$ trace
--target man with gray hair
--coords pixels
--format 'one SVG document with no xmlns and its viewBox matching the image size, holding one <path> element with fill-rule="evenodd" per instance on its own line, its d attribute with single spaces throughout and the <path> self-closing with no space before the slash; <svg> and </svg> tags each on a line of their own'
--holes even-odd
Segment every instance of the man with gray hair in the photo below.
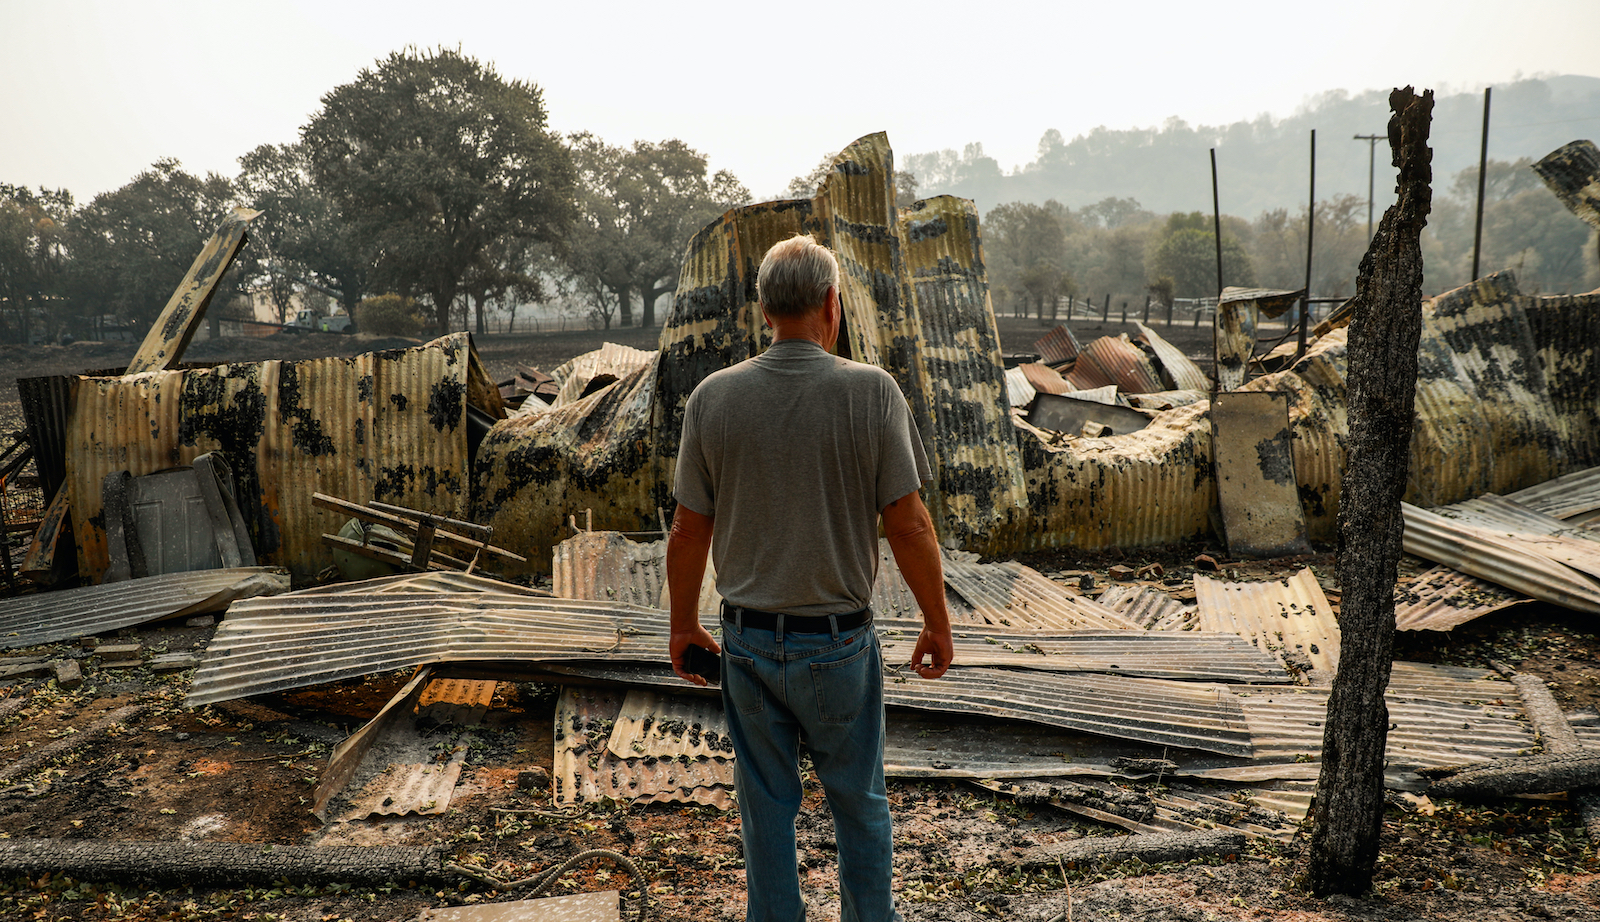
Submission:
<svg viewBox="0 0 1600 922">
<path fill-rule="evenodd" d="M 931 476 L 919 435 L 899 386 L 884 370 L 831 355 L 842 323 L 838 265 L 830 251 L 803 235 L 773 245 L 758 270 L 758 297 L 775 340 L 764 353 L 704 379 L 687 401 L 674 490 L 678 504 L 666 549 L 671 611 L 670 653 L 675 672 L 690 683 L 707 684 L 690 660 L 691 646 L 721 652 L 722 699 L 734 748 L 750 922 L 796 922 L 806 915 L 798 884 L 794 822 L 802 799 L 798 746 L 804 741 L 834 817 L 843 921 L 897 921 L 892 896 L 892 826 L 883 773 L 884 720 L 882 659 L 869 605 L 877 568 L 879 515 L 891 550 L 923 613 L 910 667 L 925 680 L 943 676 L 953 655 L 936 534 L 918 490 Z M 698 605 L 708 549 L 713 556 L 722 603 L 721 648 L 700 622 Z"/>
</svg>

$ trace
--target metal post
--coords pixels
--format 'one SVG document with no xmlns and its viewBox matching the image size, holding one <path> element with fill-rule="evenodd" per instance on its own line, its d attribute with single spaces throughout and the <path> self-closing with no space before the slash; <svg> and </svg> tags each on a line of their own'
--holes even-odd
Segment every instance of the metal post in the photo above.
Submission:
<svg viewBox="0 0 1600 922">
<path fill-rule="evenodd" d="M 1305 278 L 1305 293 L 1301 299 L 1296 360 L 1305 354 L 1307 345 L 1307 331 L 1312 278 L 1313 242 L 1315 206 L 1315 172 L 1316 132 L 1313 128 L 1310 133 L 1310 167 L 1306 265 Z"/>
<path fill-rule="evenodd" d="M 1213 194 L 1214 231 L 1216 255 L 1217 295 L 1219 299 L 1223 289 L 1223 272 L 1219 197 L 1215 149 L 1211 148 L 1210 154 Z"/>
<path fill-rule="evenodd" d="M 1109 314 L 1109 301 L 1110 295 L 1108 291 L 1104 297 L 1102 316 L 1102 323 L 1108 322 Z"/>
<path fill-rule="evenodd" d="M 1374 182 L 1375 150 L 1375 143 L 1379 140 L 1386 140 L 1386 136 L 1376 135 L 1354 135 L 1353 139 L 1369 141 L 1369 181 L 1367 235 L 1369 247 L 1373 236 Z"/>
<path fill-rule="evenodd" d="M 1476 212 L 1473 254 L 1471 275 L 1469 282 L 1476 281 L 1479 275 L 1486 174 L 1487 148 L 1489 133 L 1491 88 L 1486 87 L 1484 97 Z"/>
</svg>

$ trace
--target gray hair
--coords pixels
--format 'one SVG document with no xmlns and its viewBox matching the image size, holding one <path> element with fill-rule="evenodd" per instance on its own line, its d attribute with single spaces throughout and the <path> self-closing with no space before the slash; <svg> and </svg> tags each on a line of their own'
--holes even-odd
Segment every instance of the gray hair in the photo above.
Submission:
<svg viewBox="0 0 1600 922">
<path fill-rule="evenodd" d="M 838 289 L 840 278 L 838 264 L 833 254 L 809 235 L 796 235 L 772 246 L 765 255 L 758 273 L 758 298 L 763 309 L 773 317 L 796 318 L 824 305 L 828 288 Z"/>
</svg>

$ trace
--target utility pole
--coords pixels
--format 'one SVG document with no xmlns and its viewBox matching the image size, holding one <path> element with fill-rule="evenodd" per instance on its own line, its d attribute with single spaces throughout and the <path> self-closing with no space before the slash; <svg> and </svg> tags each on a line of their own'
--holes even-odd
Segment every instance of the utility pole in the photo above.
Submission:
<svg viewBox="0 0 1600 922">
<path fill-rule="evenodd" d="M 1374 170 L 1375 158 L 1375 143 L 1379 140 L 1387 140 L 1387 135 L 1355 135 L 1352 139 L 1369 141 L 1369 183 L 1368 206 L 1368 242 L 1370 247 L 1373 234 Z"/>
</svg>

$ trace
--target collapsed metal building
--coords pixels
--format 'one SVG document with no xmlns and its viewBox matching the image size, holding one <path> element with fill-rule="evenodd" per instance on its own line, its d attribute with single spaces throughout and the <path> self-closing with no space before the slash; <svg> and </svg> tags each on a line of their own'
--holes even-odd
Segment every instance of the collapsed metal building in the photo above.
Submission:
<svg viewBox="0 0 1600 922">
<path fill-rule="evenodd" d="M 1209 534 L 1218 500 L 1208 397 L 1158 412 L 1140 431 L 1097 438 L 1060 438 L 1015 415 L 1007 392 L 976 212 L 968 200 L 936 196 L 900 213 L 894 206 L 892 154 L 884 134 L 859 139 L 838 155 L 813 199 L 763 203 L 730 211 L 691 240 L 657 356 L 610 386 L 545 413 L 499 423 L 486 435 L 473 466 L 474 510 L 508 546 L 526 548 L 532 565 L 543 566 L 572 512 L 592 508 L 594 528 L 637 531 L 665 528 L 684 400 L 705 375 L 760 352 L 770 341 L 757 306 L 754 275 L 767 247 L 795 232 L 810 232 L 837 252 L 843 273 L 841 354 L 885 368 L 901 383 L 936 470 L 927 498 L 945 545 L 990 555 L 1053 547 L 1092 549 L 1170 544 Z M 1425 303 L 1408 502 L 1429 507 L 1523 488 L 1600 462 L 1600 362 L 1600 295 L 1521 295 L 1512 274 L 1502 271 Z M 1310 539 L 1330 540 L 1337 520 L 1346 433 L 1346 331 L 1328 328 L 1291 367 L 1238 384 L 1240 390 L 1286 394 L 1296 489 Z"/>
</svg>

